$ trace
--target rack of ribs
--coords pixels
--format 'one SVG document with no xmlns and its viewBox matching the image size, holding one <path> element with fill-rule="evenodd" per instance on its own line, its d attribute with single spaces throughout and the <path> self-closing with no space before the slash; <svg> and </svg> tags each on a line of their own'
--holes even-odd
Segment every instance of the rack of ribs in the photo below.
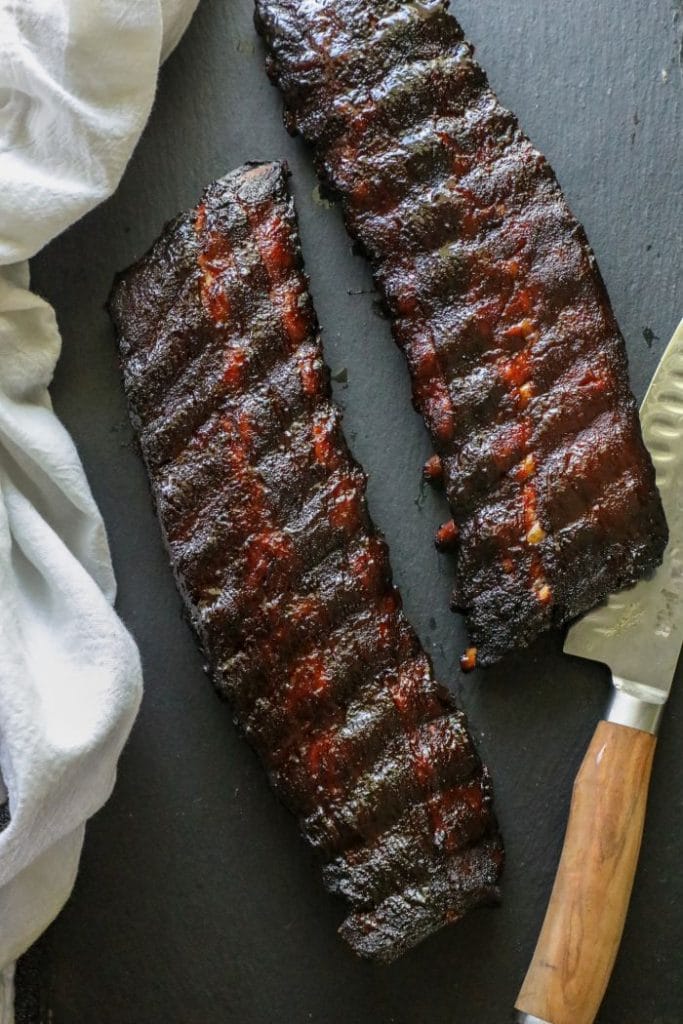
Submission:
<svg viewBox="0 0 683 1024">
<path fill-rule="evenodd" d="M 268 73 L 284 94 L 286 125 L 313 145 L 317 169 L 328 194 L 341 200 L 348 231 L 371 262 L 374 278 L 411 371 L 414 403 L 425 419 L 436 453 L 426 466 L 428 478 L 442 480 L 453 518 L 437 533 L 437 545 L 453 549 L 455 557 L 453 607 L 466 613 L 472 647 L 463 655 L 462 668 L 491 664 L 512 649 L 526 646 L 543 630 L 566 622 L 650 571 L 661 559 L 668 531 L 629 385 L 625 347 L 585 233 L 570 211 L 551 168 L 520 129 L 517 119 L 499 104 L 460 27 L 441 0 L 256 0 L 256 24 L 268 47 Z"/>
<path fill-rule="evenodd" d="M 463 715 L 434 678 L 432 667 L 404 613 L 392 580 L 386 545 L 369 518 L 365 497 L 366 477 L 347 449 L 323 360 L 318 325 L 304 273 L 295 215 L 282 164 L 248 164 L 207 187 L 199 206 L 170 223 L 146 256 L 116 279 L 109 306 L 120 348 L 126 393 L 175 576 L 219 692 L 230 700 L 236 721 L 263 761 L 273 788 L 300 820 L 302 831 L 322 857 L 324 884 L 351 904 L 340 933 L 359 955 L 388 961 L 475 905 L 495 901 L 503 854 L 491 805 L 489 776 L 476 755 Z"/>
</svg>

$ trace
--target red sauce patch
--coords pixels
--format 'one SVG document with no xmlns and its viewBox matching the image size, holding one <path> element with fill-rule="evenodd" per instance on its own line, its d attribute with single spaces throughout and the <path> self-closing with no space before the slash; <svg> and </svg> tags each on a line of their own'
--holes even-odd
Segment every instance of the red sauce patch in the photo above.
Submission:
<svg viewBox="0 0 683 1024">
<path fill-rule="evenodd" d="M 473 157 L 462 154 L 459 154 L 453 158 L 451 166 L 452 173 L 458 178 L 461 178 L 471 170 L 473 163 Z"/>
<path fill-rule="evenodd" d="M 409 356 L 415 380 L 421 384 L 426 384 L 439 374 L 440 370 L 435 347 L 431 338 L 423 335 L 414 340 L 409 349 Z"/>
<path fill-rule="evenodd" d="M 511 318 L 530 313 L 533 305 L 531 289 L 519 289 L 509 302 L 506 308 L 506 315 Z"/>
<path fill-rule="evenodd" d="M 523 455 L 527 445 L 529 429 L 527 423 L 521 422 L 511 424 L 501 432 L 497 440 L 493 458 L 494 463 L 502 469 L 506 469 Z"/>
<path fill-rule="evenodd" d="M 415 293 L 406 293 L 396 297 L 395 302 L 395 307 L 399 315 L 408 316 L 414 313 L 417 307 L 417 301 Z"/>
<path fill-rule="evenodd" d="M 316 597 L 309 595 L 295 599 L 287 610 L 287 619 L 293 626 L 298 627 L 304 625 L 309 629 L 316 628 L 323 628 L 328 618 L 327 611 Z"/>
<path fill-rule="evenodd" d="M 272 280 L 280 279 L 295 265 L 295 258 L 290 239 L 288 226 L 276 212 L 264 222 L 256 220 L 251 227 L 256 231 L 257 245 L 265 268 Z"/>
<path fill-rule="evenodd" d="M 467 209 L 463 214 L 460 220 L 460 232 L 463 238 L 472 238 L 477 234 L 479 225 L 477 213 L 470 209 Z"/>
<path fill-rule="evenodd" d="M 319 419 L 315 421 L 312 428 L 314 457 L 316 462 L 328 469 L 332 469 L 336 467 L 339 461 L 339 453 L 332 443 L 335 429 L 335 421 L 332 416 L 328 416 L 324 419 Z"/>
<path fill-rule="evenodd" d="M 280 297 L 280 303 L 282 311 L 282 321 L 293 350 L 299 346 L 307 337 L 311 330 L 312 324 L 310 305 L 301 284 L 294 287 L 289 286 L 284 289 Z"/>
<path fill-rule="evenodd" d="M 480 304 L 477 308 L 475 316 L 475 327 L 477 336 L 484 342 L 492 340 L 494 330 L 498 324 L 503 310 L 503 304 L 500 298 L 494 298 Z"/>
<path fill-rule="evenodd" d="M 227 236 L 211 233 L 204 248 L 199 254 L 197 260 L 202 273 L 202 278 L 200 284 L 200 295 L 202 303 L 213 321 L 217 323 L 225 323 L 230 313 L 231 305 L 224 282 L 220 280 L 233 265 L 233 259 Z"/>
<path fill-rule="evenodd" d="M 270 529 L 255 534 L 249 539 L 246 549 L 246 572 L 244 582 L 245 592 L 259 588 L 268 589 L 268 584 L 277 586 L 284 572 L 289 571 L 294 555 L 294 547 L 291 539 L 280 530 Z"/>
<path fill-rule="evenodd" d="M 349 568 L 351 572 L 360 582 L 363 589 L 368 593 L 376 590 L 382 575 L 382 567 L 385 561 L 384 553 L 381 542 L 376 538 L 371 538 L 363 549 L 354 553 L 349 560 Z"/>
<path fill-rule="evenodd" d="M 483 792 L 478 781 L 455 786 L 432 797 L 428 803 L 428 808 L 434 844 L 448 854 L 455 852 L 471 839 L 470 833 L 473 825 L 477 829 L 481 827 L 485 817 Z"/>
<path fill-rule="evenodd" d="M 410 740 L 411 754 L 411 764 L 414 774 L 421 789 L 426 790 L 431 789 L 436 776 L 436 767 L 427 737 L 430 735 L 435 737 L 438 727 L 432 724 L 420 730 L 419 734 L 411 736 Z"/>
<path fill-rule="evenodd" d="M 523 485 L 522 494 L 523 519 L 525 530 L 530 530 L 536 521 L 536 508 L 537 500 L 536 489 L 533 484 L 527 483 Z"/>
<path fill-rule="evenodd" d="M 309 397 L 313 397 L 319 392 L 322 382 L 322 362 L 319 354 L 316 348 L 311 348 L 299 356 L 297 360 L 297 364 L 304 393 Z"/>
<path fill-rule="evenodd" d="M 286 698 L 287 708 L 290 713 L 299 704 L 312 698 L 318 698 L 328 692 L 330 683 L 326 670 L 323 655 L 318 651 L 312 651 L 297 658 L 290 668 L 288 680 L 286 686 Z"/>
<path fill-rule="evenodd" d="M 528 351 L 524 350 L 500 365 L 500 373 L 503 380 L 509 385 L 515 387 L 519 387 L 527 381 L 530 373 L 530 357 Z"/>
<path fill-rule="evenodd" d="M 438 529 L 435 538 L 435 542 L 438 548 L 443 549 L 451 548 L 456 544 L 459 533 L 458 525 L 453 520 L 449 520 Z"/>
<path fill-rule="evenodd" d="M 263 265 L 271 284 L 270 296 L 276 308 L 280 309 L 283 326 L 290 342 L 292 351 L 303 342 L 312 329 L 313 320 L 305 286 L 298 275 L 292 275 L 292 271 L 296 266 L 296 254 L 292 242 L 289 224 L 278 214 L 273 211 L 265 221 L 262 212 L 249 210 L 247 215 L 254 234 Z"/>
<path fill-rule="evenodd" d="M 334 528 L 342 529 L 350 533 L 357 528 L 360 523 L 360 504 L 358 488 L 352 477 L 344 476 L 335 486 L 332 491 L 329 513 L 330 522 Z"/>
<path fill-rule="evenodd" d="M 242 383 L 243 377 L 243 372 L 248 360 L 248 354 L 244 348 L 235 346 L 227 349 L 225 355 L 225 366 L 223 374 L 223 379 L 226 385 L 233 388 L 238 386 Z"/>
<path fill-rule="evenodd" d="M 543 573 L 542 564 L 540 558 L 537 553 L 533 553 L 531 564 L 529 571 L 530 578 L 535 585 L 538 584 L 542 581 Z"/>
<path fill-rule="evenodd" d="M 226 460 L 237 483 L 245 494 L 249 493 L 249 497 L 253 501 L 255 510 L 262 512 L 262 489 L 258 481 L 251 477 L 248 446 L 240 436 L 238 427 L 233 418 L 226 415 L 221 421 L 221 425 L 227 437 Z"/>
<path fill-rule="evenodd" d="M 401 602 L 398 592 L 395 588 L 384 595 L 379 604 L 378 631 L 380 645 L 386 646 L 393 644 L 393 640 L 396 629 L 396 614 L 401 606 Z"/>
<path fill-rule="evenodd" d="M 610 382 L 604 375 L 593 370 L 587 370 L 578 382 L 578 387 L 588 387 L 593 391 L 598 393 L 603 392 L 608 388 Z"/>
<path fill-rule="evenodd" d="M 453 406 L 445 383 L 441 380 L 432 380 L 428 389 L 418 385 L 415 389 L 416 400 L 421 404 L 424 415 L 440 442 L 445 443 L 452 439 L 455 429 L 455 423 Z"/>
<path fill-rule="evenodd" d="M 351 189 L 351 198 L 353 203 L 359 206 L 365 206 L 371 194 L 371 191 L 369 183 L 366 179 L 362 179 Z"/>
<path fill-rule="evenodd" d="M 387 686 L 394 704 L 400 716 L 407 722 L 412 722 L 422 715 L 436 714 L 443 710 L 438 698 L 436 690 L 431 681 L 431 675 L 426 658 L 423 657 L 400 667 L 397 675 L 391 675 L 387 680 Z"/>
<path fill-rule="evenodd" d="M 224 287 L 205 272 L 201 286 L 201 298 L 204 306 L 212 320 L 218 324 L 226 323 L 230 314 L 231 307 L 227 292 Z"/>
</svg>

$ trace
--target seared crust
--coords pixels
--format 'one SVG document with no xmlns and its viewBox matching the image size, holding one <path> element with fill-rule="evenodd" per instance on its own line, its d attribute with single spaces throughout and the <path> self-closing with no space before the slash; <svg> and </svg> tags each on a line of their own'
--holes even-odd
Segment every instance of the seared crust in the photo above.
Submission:
<svg viewBox="0 0 683 1024">
<path fill-rule="evenodd" d="M 495 899 L 503 852 L 492 813 L 489 779 L 450 695 L 434 679 L 431 665 L 406 617 L 392 581 L 386 546 L 367 515 L 365 475 L 346 447 L 337 410 L 330 402 L 329 373 L 323 362 L 319 331 L 304 272 L 294 211 L 281 164 L 252 164 L 208 186 L 198 207 L 173 221 L 143 259 L 119 277 L 110 298 L 132 421 L 137 431 L 173 568 L 218 691 L 231 701 L 236 721 L 260 755 L 275 790 L 297 816 L 305 835 L 322 856 L 326 887 L 351 903 L 341 933 L 358 954 L 389 961 L 467 909 Z"/>
<path fill-rule="evenodd" d="M 442 478 L 455 522 L 438 538 L 456 550 L 455 606 L 465 612 L 474 648 L 463 665 L 490 664 L 510 649 L 525 646 L 543 630 L 581 614 L 612 592 L 633 583 L 659 563 L 667 540 L 666 523 L 629 386 L 625 348 L 587 238 L 568 207 L 551 168 L 521 130 L 515 117 L 498 103 L 458 24 L 439 0 L 256 0 L 256 23 L 268 46 L 268 70 L 284 94 L 287 125 L 314 145 L 318 171 L 329 192 L 342 200 L 347 229 L 369 257 L 398 342 L 410 365 L 415 405 L 424 417 L 442 465 L 428 474 Z"/>
</svg>

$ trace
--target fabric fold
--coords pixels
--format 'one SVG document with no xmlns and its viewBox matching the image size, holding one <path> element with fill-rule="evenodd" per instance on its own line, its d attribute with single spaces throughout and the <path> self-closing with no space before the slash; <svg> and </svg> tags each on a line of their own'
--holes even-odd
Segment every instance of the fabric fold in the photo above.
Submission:
<svg viewBox="0 0 683 1024">
<path fill-rule="evenodd" d="M 114 784 L 117 760 L 131 727 L 141 699 L 142 679 L 137 647 L 112 608 L 116 587 L 105 530 L 73 442 L 53 412 L 48 391 L 61 343 L 53 309 L 30 290 L 27 259 L 114 191 L 148 117 L 154 99 L 159 63 L 179 40 L 196 6 L 196 0 L 20 0 L 0 7 L 0 593 L 0 805 L 6 804 L 0 816 L 0 1024 L 12 1023 L 13 961 L 35 940 L 68 899 L 77 870 L 86 820 L 105 802 Z"/>
</svg>

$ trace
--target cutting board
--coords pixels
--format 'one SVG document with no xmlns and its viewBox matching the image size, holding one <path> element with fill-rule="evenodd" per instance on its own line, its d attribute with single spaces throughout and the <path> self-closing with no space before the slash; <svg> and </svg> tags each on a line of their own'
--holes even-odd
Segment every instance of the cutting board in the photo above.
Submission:
<svg viewBox="0 0 683 1024">
<path fill-rule="evenodd" d="M 119 584 L 118 609 L 140 644 L 146 677 L 145 703 L 121 762 L 115 795 L 89 826 L 80 873 L 71 902 L 20 971 L 20 1020 L 58 1024 L 499 1024 L 507 1019 L 535 942 L 554 873 L 575 772 L 605 701 L 607 676 L 600 666 L 563 657 L 558 634 L 493 669 L 463 677 L 456 664 L 465 641 L 461 621 L 448 610 L 452 568 L 431 544 L 434 530 L 448 515 L 442 499 L 420 487 L 420 468 L 430 449 L 423 425 L 410 406 L 407 370 L 378 311 L 367 267 L 352 251 L 337 210 L 320 203 L 307 153 L 282 127 L 280 98 L 265 78 L 249 0 L 203 0 L 186 38 L 164 68 L 151 121 L 116 196 L 45 250 L 33 263 L 34 285 L 56 308 L 65 344 L 53 389 L 55 405 L 75 439 L 108 527 Z M 335 935 L 344 908 L 324 893 L 310 852 L 300 840 L 295 823 L 270 793 L 255 757 L 233 729 L 228 709 L 214 695 L 180 608 L 127 419 L 111 331 L 103 306 L 114 273 L 142 253 L 169 217 L 195 201 L 204 183 L 246 160 L 282 157 L 290 162 L 304 246 L 329 364 L 341 379 L 334 386 L 352 449 L 368 470 L 370 511 L 387 536 L 406 607 L 441 676 L 458 694 L 493 778 L 507 853 L 503 905 L 473 913 L 388 968 L 356 961 Z M 548 156 L 595 249 L 628 345 L 633 386 L 640 397 L 683 308 L 680 279 L 682 68 L 683 11 L 670 0 L 552 3 L 542 0 L 456 0 L 454 7 L 503 101 L 515 111 L 536 145 Z M 683 686 L 675 686 L 657 754 L 644 848 L 622 949 L 600 1017 L 601 1024 L 680 1024 L 683 1020 Z"/>
</svg>

